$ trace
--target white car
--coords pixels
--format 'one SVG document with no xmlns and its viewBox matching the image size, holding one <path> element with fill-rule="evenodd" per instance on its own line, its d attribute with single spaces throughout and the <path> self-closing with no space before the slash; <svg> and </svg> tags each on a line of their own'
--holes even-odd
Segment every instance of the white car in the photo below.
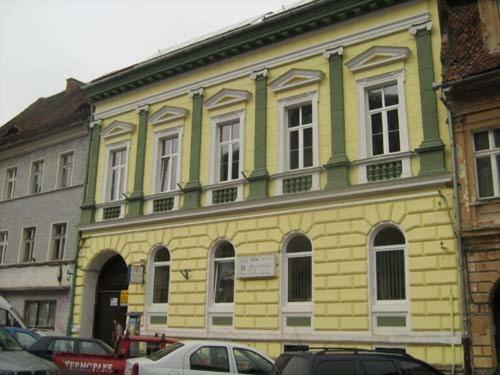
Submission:
<svg viewBox="0 0 500 375">
<path fill-rule="evenodd" d="M 126 361 L 125 375 L 204 375 L 225 373 L 231 374 L 273 375 L 275 368 L 272 359 L 260 353 L 251 347 L 235 343 L 206 341 L 185 341 L 173 344 L 147 357 L 130 359 Z"/>
</svg>

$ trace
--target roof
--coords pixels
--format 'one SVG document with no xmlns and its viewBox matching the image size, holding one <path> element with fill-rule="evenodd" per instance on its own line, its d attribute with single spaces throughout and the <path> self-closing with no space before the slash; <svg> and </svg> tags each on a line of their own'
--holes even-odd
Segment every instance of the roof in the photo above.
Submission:
<svg viewBox="0 0 500 375">
<path fill-rule="evenodd" d="M 39 136 L 46 131 L 64 128 L 89 119 L 90 111 L 90 107 L 88 101 L 80 88 L 83 83 L 70 77 L 67 81 L 66 90 L 45 98 L 40 98 L 33 103 L 20 113 L 0 128 L 0 146 L 8 146 L 15 142 L 20 141 L 28 140 L 35 136 Z"/>
<path fill-rule="evenodd" d="M 315 30 L 404 2 L 409 0 L 303 0 L 277 12 L 264 14 L 218 31 L 164 50 L 146 60 L 122 69 L 107 74 L 96 79 L 83 87 L 84 91 L 91 101 L 95 102 L 106 99 L 143 86 L 203 67 L 210 64 L 235 56 Z"/>
<path fill-rule="evenodd" d="M 480 16 L 478 6 L 476 1 L 452 1 L 441 0 L 441 7 L 442 43 L 441 58 L 443 69 L 443 82 L 452 82 L 483 73 L 489 72 L 500 68 L 500 54 L 491 54 L 483 39 Z"/>
</svg>

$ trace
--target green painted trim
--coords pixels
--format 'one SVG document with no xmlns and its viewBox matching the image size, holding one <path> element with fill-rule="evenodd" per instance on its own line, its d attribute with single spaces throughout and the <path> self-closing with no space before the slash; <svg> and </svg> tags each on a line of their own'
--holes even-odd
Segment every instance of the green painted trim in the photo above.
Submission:
<svg viewBox="0 0 500 375">
<path fill-rule="evenodd" d="M 193 97 L 192 119 L 191 134 L 190 161 L 189 176 L 189 180 L 183 189 L 184 197 L 184 201 L 183 208 L 195 208 L 200 207 L 201 185 L 199 181 L 200 169 L 201 145 L 202 115 L 203 106 L 202 100 L 203 98 L 201 94 L 197 93 Z"/>
<path fill-rule="evenodd" d="M 425 175 L 446 172 L 444 158 L 444 146 L 440 138 L 439 131 L 439 124 L 437 108 L 437 100 L 436 93 L 432 86 L 434 79 L 434 73 L 432 53 L 431 31 L 426 29 L 417 31 L 415 36 L 417 49 L 419 78 L 421 105 L 421 109 L 423 132 L 423 141 L 417 151 L 420 155 L 420 175 Z"/>
<path fill-rule="evenodd" d="M 71 277 L 70 294 L 70 301 L 69 306 L 67 323 L 66 332 L 66 336 L 71 336 L 72 334 L 73 317 L 74 311 L 74 305 L 76 286 L 76 278 L 77 278 L 76 274 L 78 270 L 78 260 L 81 247 L 80 245 L 81 237 L 81 233 L 79 230 L 77 234 L 76 245 L 76 253 Z"/>
<path fill-rule="evenodd" d="M 144 180 L 145 158 L 146 144 L 148 120 L 148 110 L 144 108 L 139 111 L 139 120 L 137 144 L 134 184 L 134 190 L 128 200 L 128 204 L 127 217 L 136 217 L 143 214 L 143 186 Z"/>
<path fill-rule="evenodd" d="M 159 58 L 133 66 L 125 71 L 102 79 L 85 87 L 84 92 L 91 100 L 96 101 L 115 96 L 131 90 L 199 68 L 261 47 L 279 42 L 334 24 L 398 4 L 409 0 L 392 0 L 388 1 L 368 0 L 319 0 L 296 8 L 289 12 L 283 12 L 272 17 L 268 17 L 261 22 L 245 26 L 239 28 L 178 50 Z"/>
<path fill-rule="evenodd" d="M 84 195 L 81 214 L 81 224 L 94 223 L 96 183 L 100 143 L 100 125 L 94 122 L 94 126 L 90 128 L 89 141 L 87 160 L 87 164 L 86 179 L 84 189 Z"/>
<path fill-rule="evenodd" d="M 329 190 L 343 188 L 349 186 L 349 180 L 348 176 L 349 162 L 345 153 L 345 124 L 344 101 L 343 70 L 343 57 L 341 53 L 334 53 L 329 58 L 329 74 L 330 96 L 331 141 L 331 155 L 332 155 L 325 166 L 327 170 L 327 182 L 325 189 Z"/>
<path fill-rule="evenodd" d="M 260 74 L 255 79 L 255 119 L 254 142 L 254 169 L 248 178 L 249 182 L 249 194 L 247 199 L 260 199 L 268 197 L 267 186 L 268 172 L 266 168 L 267 158 L 267 74 Z"/>
</svg>

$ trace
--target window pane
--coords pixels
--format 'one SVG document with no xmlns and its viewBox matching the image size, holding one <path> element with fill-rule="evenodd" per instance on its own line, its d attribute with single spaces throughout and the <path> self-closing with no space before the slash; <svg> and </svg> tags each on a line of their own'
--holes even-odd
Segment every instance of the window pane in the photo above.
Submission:
<svg viewBox="0 0 500 375">
<path fill-rule="evenodd" d="M 26 302 L 25 309 L 26 309 L 25 314 L 25 318 L 29 327 L 35 327 L 36 325 L 37 307 L 37 303 L 35 302 Z"/>
<path fill-rule="evenodd" d="M 312 106 L 313 105 L 309 104 L 301 107 L 302 111 L 302 125 L 312 123 Z"/>
<path fill-rule="evenodd" d="M 239 144 L 236 143 L 232 145 L 232 172 L 231 179 L 237 179 L 239 174 Z"/>
<path fill-rule="evenodd" d="M 494 196 L 494 190 L 492 176 L 492 171 L 491 160 L 490 155 L 486 157 L 478 158 L 476 160 L 477 171 L 478 185 L 479 197 L 489 197 Z"/>
<path fill-rule="evenodd" d="M 312 248 L 310 240 L 305 236 L 303 235 L 296 235 L 288 242 L 286 250 L 286 253 L 310 252 L 312 251 Z"/>
<path fill-rule="evenodd" d="M 153 299 L 153 303 L 168 303 L 169 279 L 169 274 L 170 266 L 166 265 L 167 266 L 158 266 L 154 267 L 154 278 Z"/>
<path fill-rule="evenodd" d="M 55 323 L 56 307 L 56 302 L 49 302 L 49 310 L 48 323 L 48 327 L 52 327 L 51 328 L 55 327 Z"/>
<path fill-rule="evenodd" d="M 403 370 L 403 375 L 437 375 L 441 373 L 438 373 L 438 372 L 426 367 L 422 364 L 415 362 L 413 362 L 402 360 L 401 359 L 400 364 Z"/>
<path fill-rule="evenodd" d="M 58 352 L 67 353 L 74 353 L 75 351 L 74 344 L 74 340 L 64 339 L 59 339 L 53 341 L 52 349 L 54 353 Z"/>
<path fill-rule="evenodd" d="M 311 363 L 309 359 L 297 356 L 293 356 L 285 365 L 280 375 L 302 375 L 311 373 Z"/>
<path fill-rule="evenodd" d="M 397 86 L 395 83 L 394 85 L 388 86 L 384 88 L 384 91 L 385 107 L 398 104 L 398 95 Z"/>
<path fill-rule="evenodd" d="M 313 165 L 313 156 L 312 135 L 312 128 L 305 128 L 304 131 L 303 135 L 304 139 L 303 141 L 304 145 L 303 156 L 303 167 L 309 167 Z"/>
<path fill-rule="evenodd" d="M 49 303 L 47 302 L 40 302 L 39 305 L 38 309 L 37 326 L 40 327 L 49 327 L 48 322 L 49 324 Z"/>
<path fill-rule="evenodd" d="M 163 192 L 168 190 L 168 178 L 169 170 L 170 158 L 166 157 L 162 159 L 161 166 L 161 191 Z"/>
<path fill-rule="evenodd" d="M 405 299 L 405 281 L 404 258 L 404 250 L 395 250 L 391 251 L 376 251 L 376 268 L 377 290 L 377 300 L 401 300 Z"/>
<path fill-rule="evenodd" d="M 226 142 L 230 140 L 230 134 L 231 126 L 230 124 L 220 125 L 220 142 Z"/>
<path fill-rule="evenodd" d="M 177 175 L 177 156 L 173 156 L 172 158 L 171 156 L 171 167 L 170 186 L 170 190 L 174 190 L 176 189 Z"/>
<path fill-rule="evenodd" d="M 172 144 L 172 148 L 171 152 L 173 153 L 177 153 L 178 149 L 178 137 L 176 136 L 171 138 Z"/>
<path fill-rule="evenodd" d="M 482 150 L 489 149 L 489 140 L 488 131 L 483 131 L 474 134 L 474 146 L 476 151 L 480 151 Z"/>
<path fill-rule="evenodd" d="M 321 375 L 333 375 L 331 374 L 340 375 L 355 375 L 356 373 L 355 362 L 348 360 L 326 360 L 320 362 L 317 366 L 314 374 Z"/>
<path fill-rule="evenodd" d="M 159 248 L 156 253 L 154 258 L 154 262 L 165 262 L 170 261 L 170 256 L 168 250 L 164 247 Z"/>
<path fill-rule="evenodd" d="M 228 180 L 228 171 L 229 149 L 228 145 L 225 145 L 221 147 L 221 152 L 220 159 L 221 163 L 220 168 L 220 181 L 224 181 Z"/>
<path fill-rule="evenodd" d="M 366 375 L 400 375 L 393 361 L 385 360 L 365 360 L 361 361 Z"/>
<path fill-rule="evenodd" d="M 383 132 L 382 121 L 382 113 L 376 113 L 371 115 L 371 121 L 372 143 L 372 154 L 375 155 L 384 154 L 383 139 L 383 135 L 382 130 Z"/>
<path fill-rule="evenodd" d="M 234 261 L 227 261 L 223 262 L 219 261 L 215 263 L 215 303 L 232 303 L 234 296 Z"/>
<path fill-rule="evenodd" d="M 223 242 L 223 243 L 219 245 L 219 246 L 215 252 L 214 258 L 216 259 L 225 258 L 231 258 L 235 256 L 235 254 L 233 246 L 228 242 Z"/>
<path fill-rule="evenodd" d="M 370 110 L 375 109 L 382 107 L 382 91 L 379 89 L 375 90 L 372 90 L 368 92 L 369 107 Z"/>
<path fill-rule="evenodd" d="M 190 360 L 190 370 L 201 370 L 219 372 L 229 372 L 228 354 L 226 348 L 220 347 L 210 347 L 206 346 L 199 349 L 191 355 Z"/>
<path fill-rule="evenodd" d="M 91 355 L 105 355 L 109 354 L 105 349 L 98 344 L 94 342 L 86 341 L 80 341 L 79 346 L 80 344 L 80 353 Z"/>
<path fill-rule="evenodd" d="M 294 127 L 299 125 L 300 117 L 299 113 L 300 109 L 300 107 L 298 107 L 294 108 L 288 109 L 288 126 L 289 128 Z"/>
<path fill-rule="evenodd" d="M 383 246 L 396 245 L 405 244 L 405 239 L 401 231 L 396 228 L 392 227 L 387 227 L 380 231 L 376 236 L 374 242 L 374 246 Z"/>
<path fill-rule="evenodd" d="M 500 127 L 499 129 L 495 129 L 494 132 L 495 147 L 498 148 L 500 147 Z"/>
<path fill-rule="evenodd" d="M 274 365 L 264 358 L 258 354 L 252 351 L 244 349 L 238 348 L 234 348 L 233 350 L 238 372 L 238 373 L 243 374 L 272 374 L 274 369 Z"/>
<path fill-rule="evenodd" d="M 309 256 L 304 257 L 288 258 L 288 302 L 311 302 L 311 257 Z"/>
<path fill-rule="evenodd" d="M 28 334 L 21 332 L 16 332 L 15 337 L 17 340 L 22 346 L 26 348 L 31 345 L 35 340 L 36 342 L 36 338 Z"/>
<path fill-rule="evenodd" d="M 232 134 L 231 138 L 232 140 L 236 140 L 239 139 L 239 122 L 236 122 L 232 124 Z"/>
</svg>

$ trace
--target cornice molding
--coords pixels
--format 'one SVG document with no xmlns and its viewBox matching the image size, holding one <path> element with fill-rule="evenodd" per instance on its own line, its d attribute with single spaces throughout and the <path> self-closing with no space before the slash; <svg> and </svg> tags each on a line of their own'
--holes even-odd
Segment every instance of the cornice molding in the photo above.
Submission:
<svg viewBox="0 0 500 375">
<path fill-rule="evenodd" d="M 293 68 L 284 74 L 272 81 L 268 86 L 275 92 L 279 92 L 319 82 L 324 76 L 323 72 L 318 70 L 300 69 Z"/>
<path fill-rule="evenodd" d="M 152 125 L 156 125 L 168 122 L 185 118 L 188 115 L 189 111 L 183 108 L 171 106 L 163 106 L 155 112 L 151 114 L 147 122 Z"/>
<path fill-rule="evenodd" d="M 109 125 L 104 128 L 101 133 L 101 137 L 105 139 L 134 132 L 136 125 L 126 122 L 115 120 Z"/>
<path fill-rule="evenodd" d="M 349 60 L 346 64 L 350 71 L 356 72 L 365 70 L 399 61 L 403 61 L 407 59 L 410 53 L 409 48 L 405 47 L 377 46 L 373 46 Z"/>
</svg>

